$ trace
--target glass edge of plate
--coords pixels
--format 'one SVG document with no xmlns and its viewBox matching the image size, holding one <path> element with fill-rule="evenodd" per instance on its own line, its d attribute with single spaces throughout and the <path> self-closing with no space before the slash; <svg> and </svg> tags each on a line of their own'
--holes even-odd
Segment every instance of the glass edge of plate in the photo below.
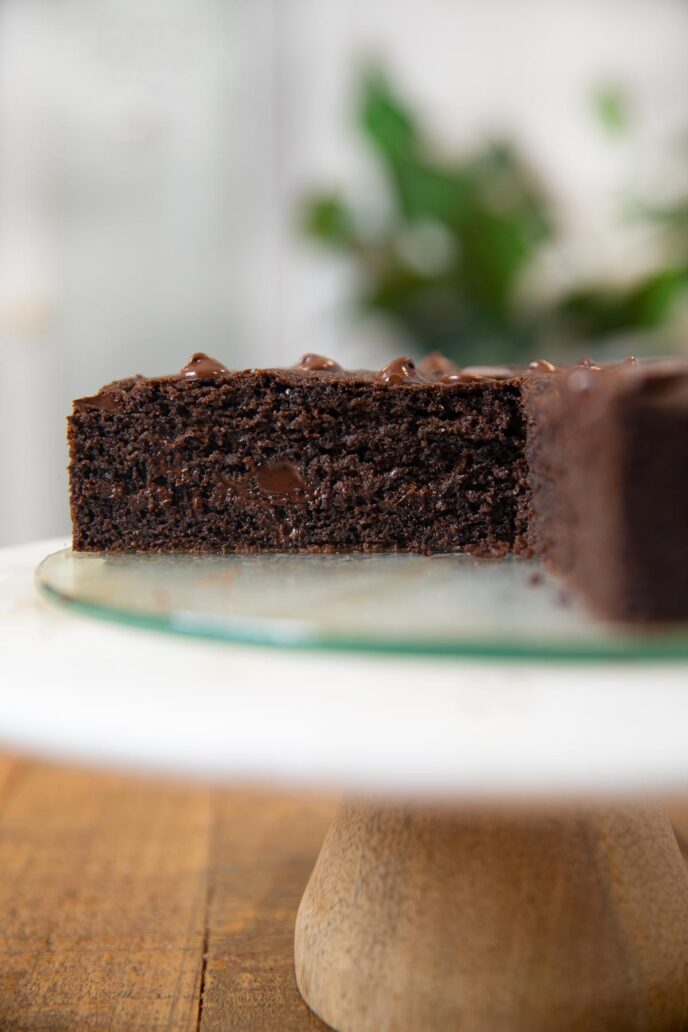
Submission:
<svg viewBox="0 0 688 1032">
<path fill-rule="evenodd" d="M 160 631 L 169 635 L 241 645 L 310 651 L 324 651 L 386 655 L 530 662 L 612 662 L 674 662 L 688 659 L 688 635 L 679 638 L 667 637 L 646 641 L 620 639 L 614 643 L 574 645 L 560 641 L 541 645 L 521 644 L 508 638 L 487 643 L 476 639 L 465 639 L 458 642 L 434 642 L 410 639 L 403 641 L 382 638 L 348 637 L 315 633 L 292 628 L 276 630 L 273 623 L 268 629 L 257 621 L 255 628 L 231 628 L 203 617 L 177 611 L 166 616 L 136 613 L 116 607 L 75 598 L 48 583 L 43 569 L 50 561 L 72 550 L 68 548 L 46 555 L 33 572 L 36 589 L 48 600 L 67 610 L 100 620 L 140 630 Z"/>
</svg>

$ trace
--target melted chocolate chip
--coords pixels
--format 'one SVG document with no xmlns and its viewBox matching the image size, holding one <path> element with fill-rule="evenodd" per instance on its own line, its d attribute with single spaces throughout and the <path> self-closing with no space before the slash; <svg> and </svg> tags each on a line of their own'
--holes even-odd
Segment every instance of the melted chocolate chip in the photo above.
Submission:
<svg viewBox="0 0 688 1032">
<path fill-rule="evenodd" d="M 432 378 L 436 377 L 439 378 L 449 374 L 461 372 L 458 365 L 438 351 L 433 351 L 423 358 L 418 367 L 421 374 Z"/>
<path fill-rule="evenodd" d="M 551 373 L 557 372 L 557 367 L 545 359 L 539 359 L 529 363 L 528 370 L 532 372 Z"/>
<path fill-rule="evenodd" d="M 98 409 L 110 412 L 116 412 L 121 410 L 121 397 L 110 388 L 106 386 L 95 396 L 81 398 L 74 401 L 74 405 L 75 409 L 81 411 L 91 409 Z"/>
<path fill-rule="evenodd" d="M 576 364 L 579 367 L 594 371 L 598 371 L 601 370 L 601 366 L 595 363 L 593 360 L 586 356 L 580 358 Z"/>
<path fill-rule="evenodd" d="M 327 357 L 312 353 L 308 353 L 303 355 L 296 367 L 297 368 L 306 371 L 337 372 L 342 371 L 342 367 L 335 361 Z"/>
<path fill-rule="evenodd" d="M 279 461 L 274 463 L 257 467 L 253 474 L 261 492 L 271 498 L 276 499 L 285 499 L 292 498 L 298 493 L 301 497 L 307 490 L 307 486 L 298 469 L 289 461 Z"/>
<path fill-rule="evenodd" d="M 376 376 L 376 382 L 381 383 L 397 385 L 408 383 L 418 383 L 423 382 L 421 375 L 417 372 L 414 361 L 407 357 L 401 357 L 391 361 L 380 370 Z"/>
<path fill-rule="evenodd" d="M 306 495 L 311 491 L 294 464 L 284 460 L 272 463 L 263 465 L 254 468 L 242 476 L 220 476 L 212 498 L 213 505 L 223 504 L 228 497 L 235 496 L 262 509 L 270 509 L 273 504 L 283 504 L 289 502 L 303 504 Z"/>
<path fill-rule="evenodd" d="M 208 379 L 228 372 L 229 371 L 216 360 L 203 353 L 194 353 L 190 361 L 181 371 L 179 377 L 185 379 Z"/>
</svg>

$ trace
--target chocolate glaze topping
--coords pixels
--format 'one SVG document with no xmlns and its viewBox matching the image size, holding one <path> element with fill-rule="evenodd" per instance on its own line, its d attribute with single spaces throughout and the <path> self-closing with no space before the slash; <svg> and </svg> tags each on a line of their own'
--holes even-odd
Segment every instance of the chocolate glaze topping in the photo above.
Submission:
<svg viewBox="0 0 688 1032">
<path fill-rule="evenodd" d="M 102 388 L 98 395 L 76 399 L 73 406 L 78 410 L 89 409 L 98 409 L 111 412 L 121 411 L 120 396 L 111 385 Z"/>
<path fill-rule="evenodd" d="M 337 362 L 327 357 L 312 353 L 304 354 L 295 368 L 307 371 L 334 372 L 341 372 L 342 368 Z"/>
<path fill-rule="evenodd" d="M 459 367 L 450 359 L 438 351 L 433 351 L 423 358 L 418 367 L 419 371 L 425 376 L 441 378 L 447 374 L 456 373 L 460 371 Z"/>
<path fill-rule="evenodd" d="M 228 372 L 229 371 L 216 360 L 202 352 L 194 353 L 189 363 L 180 371 L 179 378 L 186 379 L 208 379 Z"/>
<path fill-rule="evenodd" d="M 534 372 L 552 373 L 557 372 L 557 367 L 550 362 L 544 359 L 538 359 L 529 363 L 528 370 Z"/>
<path fill-rule="evenodd" d="M 586 356 L 580 358 L 576 364 L 579 367 L 594 371 L 598 371 L 601 370 L 601 366 L 595 363 L 593 360 Z"/>
<path fill-rule="evenodd" d="M 471 384 L 486 380 L 517 380 L 527 373 L 565 373 L 573 389 L 584 389 L 589 384 L 587 374 L 639 366 L 638 360 L 631 356 L 615 364 L 601 366 L 588 357 L 582 357 L 574 366 L 558 367 L 544 359 L 533 360 L 525 369 L 506 366 L 468 366 L 463 368 L 436 350 L 427 355 L 417 367 L 411 357 L 403 356 L 392 360 L 376 373 L 364 370 L 345 371 L 337 362 L 325 356 L 312 353 L 304 354 L 298 364 L 291 370 L 318 375 L 336 374 L 392 386 L 412 384 L 449 385 Z M 137 376 L 107 385 L 95 396 L 78 399 L 74 402 L 76 410 L 98 409 L 107 412 L 121 412 L 129 390 L 141 381 L 158 379 L 166 381 L 213 380 L 223 381 L 231 373 L 221 363 L 204 353 L 198 351 L 178 374 L 159 378 Z M 267 370 L 288 375 L 290 370 Z"/>
<path fill-rule="evenodd" d="M 424 358 L 419 365 L 418 370 L 426 379 L 447 384 L 469 383 L 487 379 L 504 379 L 511 378 L 516 375 L 515 371 L 505 366 L 479 366 L 462 368 L 438 351 L 434 351 Z"/>
<path fill-rule="evenodd" d="M 411 358 L 407 357 L 400 357 L 391 361 L 380 370 L 376 376 L 376 382 L 380 383 L 396 385 L 407 383 L 420 383 L 424 380 L 417 370 L 415 364 Z"/>
<path fill-rule="evenodd" d="M 472 376 L 477 379 L 493 379 L 500 380 L 513 378 L 517 373 L 515 370 L 507 366 L 472 366 L 464 368 L 463 373 Z"/>
<path fill-rule="evenodd" d="M 474 373 L 463 371 L 457 368 L 455 371 L 448 372 L 441 376 L 440 382 L 446 384 L 466 383 L 480 381 L 478 380 L 484 379 L 484 377 Z"/>
</svg>

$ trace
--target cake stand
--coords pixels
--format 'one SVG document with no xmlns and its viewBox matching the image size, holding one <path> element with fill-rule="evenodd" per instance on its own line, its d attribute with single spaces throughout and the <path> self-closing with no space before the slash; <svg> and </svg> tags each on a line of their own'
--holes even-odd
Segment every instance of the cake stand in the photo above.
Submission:
<svg viewBox="0 0 688 1032">
<path fill-rule="evenodd" d="M 688 666 L 683 632 L 637 639 L 596 627 L 574 603 L 556 604 L 558 587 L 528 566 L 496 567 L 394 557 L 370 564 L 315 563 L 255 562 L 220 560 L 170 567 L 166 561 L 53 558 L 40 572 L 41 599 L 33 586 L 33 568 L 58 543 L 48 542 L 0 553 L 3 660 L 12 673 L 10 689 L 0 692 L 0 735 L 4 742 L 72 758 L 222 778 L 255 777 L 346 789 L 347 797 L 330 829 L 298 912 L 295 955 L 298 986 L 309 1005 L 339 1032 L 688 1029 L 688 876 L 669 823 L 653 803 L 662 794 L 688 787 Z M 471 602 L 462 609 L 451 574 L 463 582 Z"/>
</svg>

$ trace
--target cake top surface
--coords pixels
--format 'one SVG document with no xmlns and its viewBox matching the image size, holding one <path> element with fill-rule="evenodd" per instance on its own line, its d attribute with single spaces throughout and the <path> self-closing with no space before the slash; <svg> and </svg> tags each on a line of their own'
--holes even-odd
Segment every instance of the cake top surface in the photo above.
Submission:
<svg viewBox="0 0 688 1032">
<path fill-rule="evenodd" d="M 483 380 L 513 380 L 523 375 L 524 369 L 502 365 L 460 367 L 451 360 L 438 352 L 429 353 L 417 366 L 412 358 L 405 356 L 395 358 L 378 370 L 360 369 L 345 369 L 333 359 L 314 353 L 305 353 L 296 364 L 290 367 L 271 367 L 260 369 L 230 370 L 217 360 L 198 351 L 179 373 L 166 376 L 147 378 L 161 381 L 226 380 L 264 373 L 301 381 L 313 379 L 320 380 L 333 379 L 390 385 L 471 383 Z"/>
<path fill-rule="evenodd" d="M 554 374 L 565 376 L 570 389 L 584 391 L 593 388 L 603 372 L 602 380 L 609 382 L 611 373 L 616 384 L 621 389 L 637 389 L 641 386 L 656 381 L 663 383 L 688 380 L 688 359 L 674 359 L 641 363 L 632 356 L 616 364 L 601 365 L 584 356 L 574 365 L 559 367 L 544 359 L 533 360 L 527 367 L 500 365 L 461 367 L 438 351 L 429 354 L 417 365 L 410 357 L 404 356 L 391 360 L 379 370 L 346 370 L 331 358 L 311 353 L 305 354 L 293 367 L 235 370 L 230 370 L 217 360 L 201 352 L 194 353 L 189 361 L 178 373 L 153 377 L 135 376 L 105 385 L 96 395 L 77 399 L 74 404 L 78 408 L 118 409 L 116 397 L 143 384 L 192 385 L 196 384 L 219 385 L 259 377 L 269 377 L 291 385 L 302 385 L 310 381 L 321 382 L 329 380 L 394 388 L 415 388 L 422 387 L 474 389 L 479 384 L 507 385 L 516 384 L 532 378 L 548 378 Z"/>
<path fill-rule="evenodd" d="M 349 384 L 365 384 L 391 388 L 437 388 L 455 386 L 472 387 L 487 382 L 506 385 L 519 381 L 525 373 L 525 369 L 507 366 L 476 366 L 461 368 L 438 352 L 428 355 L 417 365 L 410 357 L 404 356 L 392 360 L 379 370 L 346 370 L 332 359 L 312 353 L 306 354 L 293 367 L 235 370 L 229 370 L 218 360 L 198 351 L 178 373 L 153 377 L 135 376 L 107 384 L 94 396 L 77 399 L 74 404 L 78 408 L 97 408 L 115 411 L 118 407 L 117 398 L 141 385 L 148 384 L 172 385 L 184 388 L 200 384 L 216 386 L 265 377 L 291 385 L 337 381 Z"/>
</svg>

